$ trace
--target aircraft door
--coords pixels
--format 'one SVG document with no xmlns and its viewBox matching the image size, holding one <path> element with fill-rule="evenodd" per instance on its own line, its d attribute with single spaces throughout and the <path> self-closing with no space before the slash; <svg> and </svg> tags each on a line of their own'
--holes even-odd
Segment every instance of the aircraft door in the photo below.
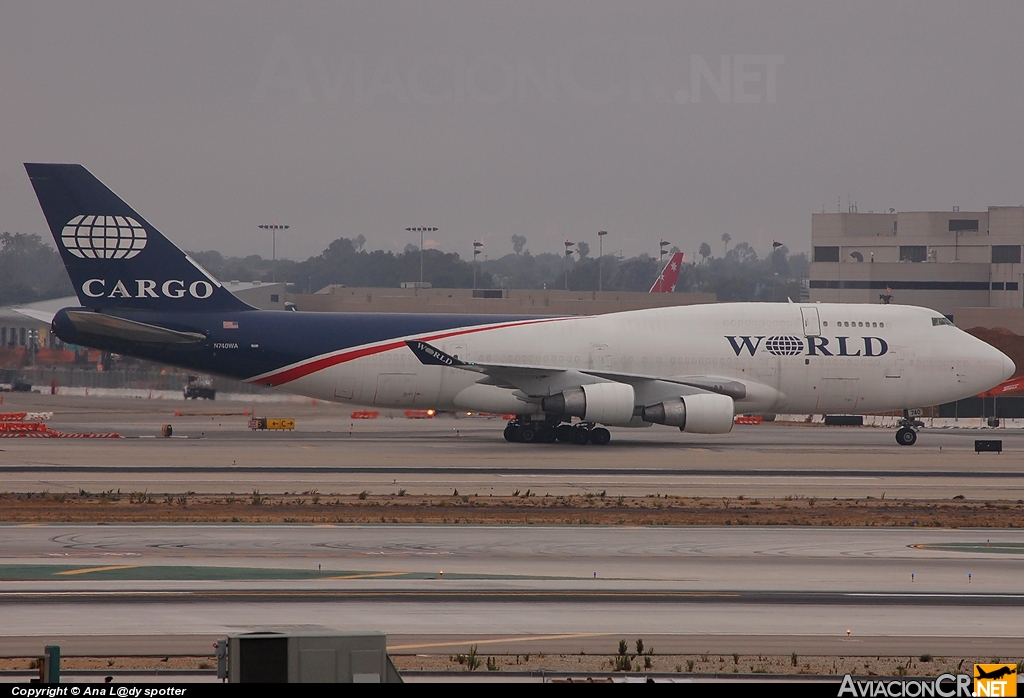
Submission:
<svg viewBox="0 0 1024 698">
<path fill-rule="evenodd" d="M 802 307 L 801 312 L 803 323 L 803 327 L 805 336 L 819 336 L 821 332 L 820 320 L 817 308 L 809 307 Z"/>
<path fill-rule="evenodd" d="M 334 397 L 349 400 L 353 400 L 361 382 L 361 375 L 347 370 L 337 376 L 335 384 Z"/>
<path fill-rule="evenodd" d="M 903 348 L 895 347 L 890 347 L 886 356 L 885 369 L 885 378 L 901 378 L 903 369 L 904 359 L 904 352 Z"/>
<path fill-rule="evenodd" d="M 436 389 L 441 400 L 450 400 L 463 389 L 479 378 L 479 374 L 474 374 L 456 369 L 445 368 L 440 371 L 440 382 Z M 453 339 L 441 344 L 442 350 L 451 355 L 462 360 L 470 360 L 468 343 L 463 339 Z"/>
<path fill-rule="evenodd" d="M 446 344 L 442 347 L 445 352 L 457 358 L 464 360 L 468 360 L 468 344 L 464 341 L 456 341 L 449 344 Z"/>
<path fill-rule="evenodd" d="M 612 358 L 607 344 L 593 344 L 591 352 L 591 366 L 592 370 L 612 370 Z"/>
<path fill-rule="evenodd" d="M 408 406 L 414 404 L 417 396 L 416 387 L 416 374 L 406 373 L 380 373 L 377 378 L 377 387 L 373 401 L 374 405 L 395 406 Z"/>
</svg>

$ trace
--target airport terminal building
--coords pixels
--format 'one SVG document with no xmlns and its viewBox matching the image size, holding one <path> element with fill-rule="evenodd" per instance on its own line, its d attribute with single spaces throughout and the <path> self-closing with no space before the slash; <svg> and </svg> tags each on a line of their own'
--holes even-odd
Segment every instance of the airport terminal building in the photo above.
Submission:
<svg viewBox="0 0 1024 698">
<path fill-rule="evenodd" d="M 812 214 L 812 259 L 809 282 L 811 302 L 877 303 L 889 300 L 894 303 L 926 306 L 936 309 L 956 321 L 957 309 L 979 308 L 1024 309 L 1022 249 L 1024 242 L 1024 206 L 993 206 L 984 211 L 860 213 L 856 212 Z"/>
</svg>

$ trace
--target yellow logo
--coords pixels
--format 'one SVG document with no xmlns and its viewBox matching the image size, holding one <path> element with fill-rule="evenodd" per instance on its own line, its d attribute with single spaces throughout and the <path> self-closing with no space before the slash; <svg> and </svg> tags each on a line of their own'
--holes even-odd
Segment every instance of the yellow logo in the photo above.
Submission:
<svg viewBox="0 0 1024 698">
<path fill-rule="evenodd" d="M 974 690 L 973 695 L 979 698 L 1000 697 L 1017 697 L 1017 670 L 1014 664 L 974 664 Z"/>
</svg>

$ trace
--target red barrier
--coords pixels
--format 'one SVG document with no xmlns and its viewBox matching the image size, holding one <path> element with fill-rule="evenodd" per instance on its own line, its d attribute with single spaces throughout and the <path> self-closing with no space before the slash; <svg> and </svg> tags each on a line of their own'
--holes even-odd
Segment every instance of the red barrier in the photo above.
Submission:
<svg viewBox="0 0 1024 698">
<path fill-rule="evenodd" d="M 745 416 L 741 415 L 735 417 L 734 423 L 742 425 L 756 425 L 762 423 L 764 417 L 760 416 Z"/>
<path fill-rule="evenodd" d="M 0 432 L 0 438 L 122 438 L 118 433 L 67 433 L 52 431 L 40 432 Z"/>
<path fill-rule="evenodd" d="M 431 409 L 426 410 L 406 410 L 404 413 L 405 417 L 411 419 L 431 419 L 435 416 L 435 411 Z"/>
<path fill-rule="evenodd" d="M 379 415 L 379 411 L 371 410 L 364 411 L 354 411 L 351 415 L 351 419 L 376 419 Z"/>
<path fill-rule="evenodd" d="M 21 438 L 25 437 L 34 438 L 122 438 L 116 433 L 67 433 L 48 429 L 46 424 L 38 422 L 0 422 L 0 438 Z"/>
<path fill-rule="evenodd" d="M 0 422 L 0 432 L 31 432 L 38 431 L 43 432 L 47 431 L 47 427 L 44 423 L 36 422 L 8 422 Z"/>
</svg>

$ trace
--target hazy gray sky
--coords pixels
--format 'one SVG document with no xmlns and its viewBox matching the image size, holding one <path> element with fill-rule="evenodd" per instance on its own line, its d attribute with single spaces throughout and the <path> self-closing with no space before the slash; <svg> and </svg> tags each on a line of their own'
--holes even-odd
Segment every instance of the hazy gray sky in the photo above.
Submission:
<svg viewBox="0 0 1024 698">
<path fill-rule="evenodd" d="M 798 251 L 810 248 L 810 213 L 855 201 L 861 211 L 969 208 L 1024 203 L 1024 2 L 679 2 L 425 2 L 46 2 L 4 2 L 0 21 L 0 230 L 47 233 L 22 161 L 81 162 L 182 247 L 270 256 L 270 238 L 256 227 L 272 221 L 292 225 L 278 240 L 279 256 L 300 259 L 319 253 L 335 237 L 365 234 L 369 246 L 399 250 L 414 239 L 404 227 L 437 225 L 440 248 L 469 256 L 473 237 L 482 239 L 491 258 L 511 251 L 510 235 L 525 234 L 532 252 L 560 252 L 565 237 L 597 244 L 596 230 L 607 228 L 606 251 L 656 254 L 661 236 L 693 254 L 702 240 L 720 255 L 723 232 L 765 253 L 773 236 Z"/>
</svg>

